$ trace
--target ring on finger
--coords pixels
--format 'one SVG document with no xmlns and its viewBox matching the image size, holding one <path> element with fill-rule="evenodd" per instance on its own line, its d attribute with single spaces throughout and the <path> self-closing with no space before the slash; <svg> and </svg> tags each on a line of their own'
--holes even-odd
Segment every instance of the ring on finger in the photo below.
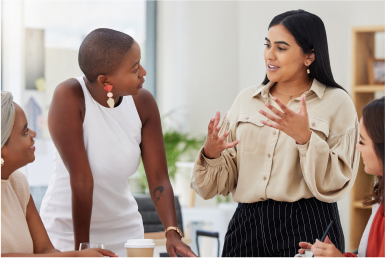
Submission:
<svg viewBox="0 0 385 258">
<path fill-rule="evenodd" d="M 284 113 L 282 113 L 281 119 L 285 119 L 284 118 L 286 114 Z"/>
</svg>

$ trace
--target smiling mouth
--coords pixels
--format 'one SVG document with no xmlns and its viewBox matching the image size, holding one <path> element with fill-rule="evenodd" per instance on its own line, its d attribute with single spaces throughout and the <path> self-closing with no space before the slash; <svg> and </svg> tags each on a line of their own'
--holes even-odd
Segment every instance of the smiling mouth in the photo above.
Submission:
<svg viewBox="0 0 385 258">
<path fill-rule="evenodd" d="M 35 150 L 35 145 L 34 147 L 35 141 L 33 144 L 29 149 L 31 150 Z"/>
<path fill-rule="evenodd" d="M 268 64 L 268 68 L 273 69 L 278 69 L 279 67 L 272 65 Z"/>
</svg>

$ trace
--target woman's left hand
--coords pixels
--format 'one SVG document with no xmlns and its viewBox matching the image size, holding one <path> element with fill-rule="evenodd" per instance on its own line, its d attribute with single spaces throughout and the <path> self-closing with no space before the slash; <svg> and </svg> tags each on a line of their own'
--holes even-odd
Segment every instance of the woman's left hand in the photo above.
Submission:
<svg viewBox="0 0 385 258">
<path fill-rule="evenodd" d="M 167 240 L 166 245 L 167 251 L 171 258 L 172 257 L 177 257 L 177 253 L 183 256 L 184 257 L 197 257 L 192 251 L 190 247 L 181 241 L 179 234 L 175 231 L 172 230 L 167 233 Z"/>
<path fill-rule="evenodd" d="M 273 96 L 273 99 L 278 105 L 282 110 L 282 112 L 268 103 L 265 104 L 275 115 L 266 112 L 260 109 L 260 113 L 272 121 L 265 121 L 261 120 L 261 124 L 262 123 L 266 125 L 277 129 L 285 133 L 294 139 L 298 144 L 302 145 L 307 143 L 310 139 L 311 133 L 305 98 L 305 96 L 301 96 L 300 111 L 297 113 L 292 110 L 285 105 L 277 98 Z"/>
<path fill-rule="evenodd" d="M 330 240 L 328 237 L 326 237 L 324 242 L 321 242 L 318 240 L 312 245 L 311 250 L 315 257 L 344 257 L 344 256 L 334 245 Z"/>
</svg>

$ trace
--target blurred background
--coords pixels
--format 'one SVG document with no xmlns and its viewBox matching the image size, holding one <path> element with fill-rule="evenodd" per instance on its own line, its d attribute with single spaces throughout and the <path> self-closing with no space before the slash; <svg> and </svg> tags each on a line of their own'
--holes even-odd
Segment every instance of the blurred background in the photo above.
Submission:
<svg viewBox="0 0 385 258">
<path fill-rule="evenodd" d="M 179 197 L 187 237 L 194 239 L 195 229 L 217 230 L 222 245 L 228 223 L 236 207 L 231 198 L 220 197 L 205 201 L 191 191 L 189 185 L 193 162 L 199 149 L 203 144 L 209 119 L 219 110 L 223 116 L 231 106 L 238 93 L 247 87 L 261 84 L 265 74 L 263 51 L 268 25 L 274 16 L 289 10 L 303 9 L 319 16 L 324 22 L 328 38 L 331 66 L 335 80 L 351 94 L 354 100 L 360 97 L 355 92 L 365 92 L 366 99 L 381 97 L 384 93 L 383 84 L 372 86 L 368 79 L 356 79 L 354 69 L 365 69 L 364 76 L 368 76 L 366 56 L 382 60 L 385 56 L 384 34 L 385 14 L 385 1 L 164 1 L 27 1 L 1 1 L 1 89 L 13 92 L 15 101 L 25 110 L 30 127 L 37 132 L 36 143 L 36 161 L 21 169 L 27 176 L 35 202 L 39 206 L 52 175 L 53 168 L 52 143 L 47 126 L 47 114 L 55 87 L 64 80 L 82 75 L 77 59 L 79 46 L 86 35 L 94 29 L 103 27 L 118 30 L 131 35 L 142 48 L 142 63 L 147 71 L 145 87 L 153 93 L 158 103 L 162 119 L 169 170 L 175 194 Z M 348 252 L 358 247 L 355 235 L 359 235 L 362 226 L 354 227 L 357 223 L 366 224 L 368 209 L 361 211 L 350 194 L 338 203 Z M 139 167 L 138 173 L 128 180 L 133 192 L 144 193 L 148 191 L 143 169 Z M 206 256 L 216 255 L 216 243 L 213 239 L 202 242 L 202 254 Z M 350 217 L 357 212 L 364 212 L 357 222 Z M 356 63 L 361 52 L 366 54 L 362 65 Z M 357 84 L 368 86 L 360 91 L 355 88 Z"/>
</svg>

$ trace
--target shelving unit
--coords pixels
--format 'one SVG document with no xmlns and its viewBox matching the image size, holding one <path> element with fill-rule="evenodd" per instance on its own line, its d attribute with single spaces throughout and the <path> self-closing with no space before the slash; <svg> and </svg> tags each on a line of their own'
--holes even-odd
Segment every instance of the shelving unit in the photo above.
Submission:
<svg viewBox="0 0 385 258">
<path fill-rule="evenodd" d="M 354 27 L 352 30 L 352 86 L 351 95 L 356 108 L 359 120 L 361 117 L 363 107 L 376 97 L 374 92 L 385 91 L 385 85 L 372 85 L 368 84 L 368 71 L 367 64 L 369 58 L 374 58 L 375 50 L 375 33 L 381 32 L 385 32 L 385 26 L 381 25 L 382 26 L 358 27 Z M 372 176 L 368 175 L 364 172 L 364 166 L 361 159 L 356 180 L 351 192 L 351 201 L 350 240 L 350 246 L 348 251 L 352 251 L 358 248 L 361 238 L 371 213 L 371 207 L 363 207 L 362 202 L 369 189 L 372 182 Z M 355 146 L 350 147 L 355 148 Z"/>
</svg>

